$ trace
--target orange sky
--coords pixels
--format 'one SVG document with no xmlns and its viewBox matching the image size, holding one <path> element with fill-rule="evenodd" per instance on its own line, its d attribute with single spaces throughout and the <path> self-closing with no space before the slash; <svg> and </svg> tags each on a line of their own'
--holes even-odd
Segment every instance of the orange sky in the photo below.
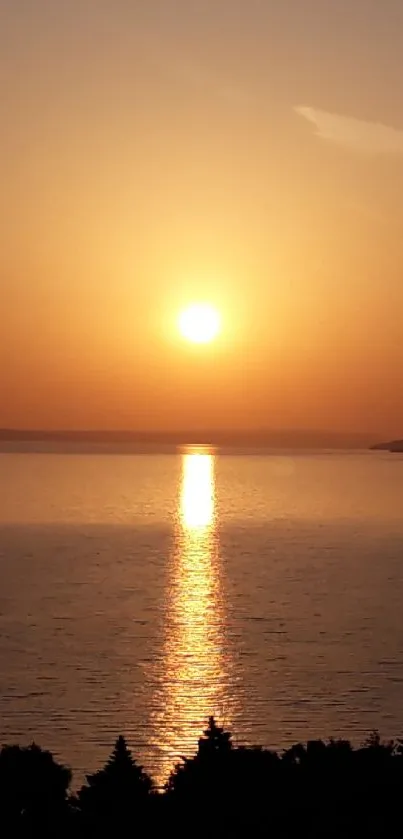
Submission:
<svg viewBox="0 0 403 839">
<path fill-rule="evenodd" d="M 288 0 L 135 0 L 4 0 L 0 5 L 0 121 L 0 302 L 1 308 L 0 427 L 97 428 L 296 427 L 403 434 L 403 108 L 398 80 L 403 74 L 403 4 L 398 0 Z M 222 311 L 223 331 L 220 341 L 207 348 L 186 346 L 176 332 L 177 313 L 186 303 L 206 298 Z"/>
</svg>

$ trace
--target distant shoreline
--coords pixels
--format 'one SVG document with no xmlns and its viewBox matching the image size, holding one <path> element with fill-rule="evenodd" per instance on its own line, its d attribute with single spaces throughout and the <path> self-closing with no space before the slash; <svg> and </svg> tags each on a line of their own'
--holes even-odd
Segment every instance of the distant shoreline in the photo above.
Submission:
<svg viewBox="0 0 403 839">
<path fill-rule="evenodd" d="M 341 434 L 336 432 L 291 430 L 277 431 L 260 430 L 256 431 L 207 430 L 182 430 L 165 432 L 147 431 L 87 431 L 12 429 L 0 429 L 0 444 L 10 444 L 24 449 L 31 444 L 56 446 L 60 445 L 77 446 L 81 449 L 84 445 L 97 448 L 126 446 L 169 449 L 191 446 L 202 446 L 222 448 L 259 449 L 334 449 L 347 450 L 377 448 L 380 444 L 374 444 L 374 436 L 366 433 Z"/>
<path fill-rule="evenodd" d="M 396 440 L 388 442 L 375 444 L 371 447 L 373 451 L 387 451 L 393 453 L 403 453 L 403 440 Z"/>
</svg>

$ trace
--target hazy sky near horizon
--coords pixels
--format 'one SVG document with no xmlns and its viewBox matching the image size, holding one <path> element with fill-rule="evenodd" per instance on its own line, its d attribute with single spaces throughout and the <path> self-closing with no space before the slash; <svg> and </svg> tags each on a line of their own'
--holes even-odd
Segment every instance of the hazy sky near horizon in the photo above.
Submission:
<svg viewBox="0 0 403 839">
<path fill-rule="evenodd" d="M 403 3 L 399 0 L 89 0 L 0 0 L 0 290 L 1 312 L 0 373 L 0 426 L 77 428 L 292 427 L 375 431 L 387 435 L 403 434 L 403 97 Z M 204 350 L 185 345 L 176 334 L 176 313 L 188 303 L 201 299 L 210 301 L 222 311 L 223 331 L 220 341 Z"/>
</svg>

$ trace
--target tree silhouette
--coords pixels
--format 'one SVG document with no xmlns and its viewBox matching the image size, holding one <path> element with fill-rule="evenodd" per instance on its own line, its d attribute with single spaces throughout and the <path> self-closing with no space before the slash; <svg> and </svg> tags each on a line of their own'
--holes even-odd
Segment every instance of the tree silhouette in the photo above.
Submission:
<svg viewBox="0 0 403 839">
<path fill-rule="evenodd" d="M 203 735 L 198 742 L 198 749 L 196 755 L 191 758 L 183 758 L 181 763 L 176 766 L 166 785 L 166 791 L 177 796 L 195 797 L 199 798 L 207 795 L 211 798 L 223 793 L 222 786 L 228 782 L 230 771 L 230 758 L 233 752 L 232 742 L 230 733 L 217 725 L 214 718 L 210 716 L 208 726 Z"/>
<path fill-rule="evenodd" d="M 114 831 L 117 836 L 129 834 L 137 828 L 148 836 L 175 831 L 182 822 L 197 833 L 205 832 L 209 835 L 237 835 L 247 832 L 254 836 L 277 835 L 290 838 L 300 833 L 315 837 L 338 839 L 352 839 L 358 836 L 377 837 L 401 835 L 401 792 L 403 788 L 403 741 L 383 742 L 376 732 L 371 734 L 361 747 L 354 748 L 345 740 L 314 740 L 294 745 L 281 754 L 265 749 L 232 745 L 231 735 L 211 717 L 193 758 L 184 758 L 172 773 L 163 796 L 154 794 L 151 780 L 133 758 L 124 738 L 120 736 L 104 767 L 88 777 L 77 798 L 67 798 L 71 771 L 57 762 L 50 753 L 34 745 L 27 748 L 7 746 L 0 749 L 0 795 L 1 835 L 25 839 L 34 837 L 59 838 L 103 836 Z"/>
<path fill-rule="evenodd" d="M 83 786 L 78 795 L 78 807 L 85 819 L 91 822 L 104 823 L 126 822 L 133 818 L 138 810 L 144 808 L 152 788 L 152 781 L 134 759 L 123 736 L 119 736 L 111 755 L 104 768 L 91 775 L 87 776 L 87 785 Z"/>
<path fill-rule="evenodd" d="M 198 755 L 200 759 L 210 758 L 213 754 L 227 755 L 232 748 L 232 743 L 231 734 L 217 725 L 213 716 L 209 718 L 208 726 L 201 737 L 198 742 Z"/>
<path fill-rule="evenodd" d="M 53 835 L 57 831 L 61 836 L 61 824 L 66 822 L 68 813 L 67 794 L 72 775 L 68 768 L 56 762 L 51 753 L 42 749 L 33 743 L 30 747 L 4 746 L 0 752 L 0 806 L 3 822 L 7 824 L 10 830 L 34 829 L 42 835 Z"/>
</svg>

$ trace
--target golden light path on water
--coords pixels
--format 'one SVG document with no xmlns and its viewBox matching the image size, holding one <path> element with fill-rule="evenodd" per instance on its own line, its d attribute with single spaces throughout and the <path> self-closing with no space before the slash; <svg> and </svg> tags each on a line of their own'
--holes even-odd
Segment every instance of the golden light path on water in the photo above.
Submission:
<svg viewBox="0 0 403 839">
<path fill-rule="evenodd" d="M 153 720 L 154 745 L 158 748 L 160 758 L 153 774 L 158 784 L 164 784 L 174 764 L 184 755 L 192 755 L 196 750 L 198 738 L 205 727 L 208 716 L 212 714 L 229 725 L 231 721 L 230 661 L 225 642 L 225 623 L 218 544 L 216 529 L 214 455 L 200 452 L 183 454 L 181 484 L 178 502 L 178 517 L 175 547 L 171 560 L 165 617 L 164 677 L 158 711 Z"/>
</svg>

